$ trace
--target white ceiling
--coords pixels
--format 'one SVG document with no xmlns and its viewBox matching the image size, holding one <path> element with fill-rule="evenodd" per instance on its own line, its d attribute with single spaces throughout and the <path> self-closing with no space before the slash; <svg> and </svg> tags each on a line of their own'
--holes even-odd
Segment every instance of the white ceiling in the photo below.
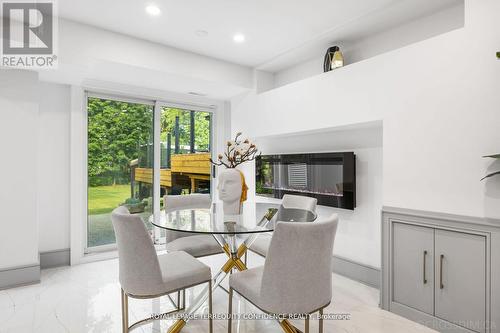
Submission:
<svg viewBox="0 0 500 333">
<path fill-rule="evenodd" d="M 252 0 L 248 1 L 238 0 L 83 0 L 62 0 L 58 2 L 60 16 L 67 19 L 209 56 L 247 66 L 263 68 L 270 71 L 274 71 L 284 67 L 279 59 L 287 53 L 287 64 L 303 60 L 308 56 L 308 49 L 320 40 L 334 42 L 361 38 L 456 4 L 459 0 Z M 145 7 L 150 4 L 156 4 L 162 11 L 161 16 L 151 17 L 145 11 Z M 246 37 L 246 41 L 240 44 L 234 43 L 232 38 L 235 33 L 243 33 Z M 207 36 L 201 37 L 196 33 L 200 29 L 208 32 Z M 298 55 L 290 58 L 294 53 Z"/>
</svg>

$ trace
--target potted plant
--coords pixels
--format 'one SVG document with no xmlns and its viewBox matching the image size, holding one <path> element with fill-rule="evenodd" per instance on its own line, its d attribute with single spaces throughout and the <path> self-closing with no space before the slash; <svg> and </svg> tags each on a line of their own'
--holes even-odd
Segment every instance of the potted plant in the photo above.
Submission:
<svg viewBox="0 0 500 333">
<path fill-rule="evenodd" d="M 145 211 L 145 207 L 147 206 L 147 203 L 136 198 L 127 198 L 124 203 L 120 205 L 123 206 L 127 207 L 127 208 L 131 214 L 141 213 Z"/>
</svg>

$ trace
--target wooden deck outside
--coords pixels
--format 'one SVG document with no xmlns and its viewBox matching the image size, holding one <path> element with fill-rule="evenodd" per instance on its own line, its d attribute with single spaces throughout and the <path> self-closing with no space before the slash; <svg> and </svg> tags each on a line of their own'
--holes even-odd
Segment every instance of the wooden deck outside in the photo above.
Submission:
<svg viewBox="0 0 500 333">
<path fill-rule="evenodd" d="M 150 184 L 152 184 L 153 180 L 152 169 L 148 168 L 136 168 L 135 171 L 135 181 Z M 169 169 L 160 169 L 160 186 L 165 187 L 170 187 L 172 186 L 171 175 L 171 170 Z"/>
<path fill-rule="evenodd" d="M 210 153 L 196 153 L 194 154 L 184 154 L 172 155 L 171 162 L 171 167 L 172 173 L 177 174 L 183 175 L 189 177 L 191 185 L 191 192 L 195 192 L 197 186 L 197 182 L 201 180 L 210 180 Z"/>
<path fill-rule="evenodd" d="M 210 180 L 210 153 L 196 153 L 192 154 L 180 154 L 172 155 L 171 160 L 171 169 L 160 169 L 160 187 L 172 187 L 172 177 L 177 174 L 189 177 L 191 184 L 191 190 L 194 192 L 197 186 L 197 181 L 202 180 Z M 150 184 L 153 182 L 152 172 L 152 168 L 136 168 L 134 181 Z"/>
<path fill-rule="evenodd" d="M 199 174 L 210 175 L 210 153 L 196 153 L 194 154 L 182 154 L 172 155 L 171 160 L 171 168 L 172 172 L 177 173 Z"/>
</svg>

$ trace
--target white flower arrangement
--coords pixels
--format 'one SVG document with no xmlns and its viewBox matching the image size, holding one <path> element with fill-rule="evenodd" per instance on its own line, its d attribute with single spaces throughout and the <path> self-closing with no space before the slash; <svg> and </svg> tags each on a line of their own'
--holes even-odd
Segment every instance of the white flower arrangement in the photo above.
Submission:
<svg viewBox="0 0 500 333">
<path fill-rule="evenodd" d="M 241 132 L 238 132 L 234 140 L 230 140 L 226 142 L 226 150 L 223 154 L 219 154 L 217 161 L 210 160 L 211 163 L 217 166 L 221 166 L 223 165 L 227 168 L 235 168 L 242 163 L 254 160 L 257 156 L 258 151 L 257 146 L 248 139 L 243 140 L 239 140 L 242 134 Z"/>
</svg>

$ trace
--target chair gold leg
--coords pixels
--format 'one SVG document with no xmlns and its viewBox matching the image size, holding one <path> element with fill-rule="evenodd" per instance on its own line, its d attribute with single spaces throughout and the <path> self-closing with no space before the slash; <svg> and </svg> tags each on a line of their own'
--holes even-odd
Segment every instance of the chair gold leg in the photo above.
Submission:
<svg viewBox="0 0 500 333">
<path fill-rule="evenodd" d="M 233 294 L 233 290 L 231 287 L 229 290 L 229 298 L 228 315 L 228 333 L 231 333 L 232 329 L 232 304 Z"/>
<path fill-rule="evenodd" d="M 122 315 L 122 332 L 124 333 L 128 333 L 128 297 L 124 291 L 125 290 L 121 289 L 121 295 Z"/>
<path fill-rule="evenodd" d="M 305 320 L 305 333 L 309 333 L 309 316 L 308 314 Z"/>
<path fill-rule="evenodd" d="M 323 323 L 324 325 L 323 318 L 323 308 L 319 310 L 319 316 L 320 314 L 319 323 L 319 333 L 323 333 Z"/>
<path fill-rule="evenodd" d="M 212 290 L 212 281 L 210 281 L 209 284 L 209 306 L 209 333 L 213 333 L 213 310 L 212 305 L 213 307 Z"/>
</svg>

